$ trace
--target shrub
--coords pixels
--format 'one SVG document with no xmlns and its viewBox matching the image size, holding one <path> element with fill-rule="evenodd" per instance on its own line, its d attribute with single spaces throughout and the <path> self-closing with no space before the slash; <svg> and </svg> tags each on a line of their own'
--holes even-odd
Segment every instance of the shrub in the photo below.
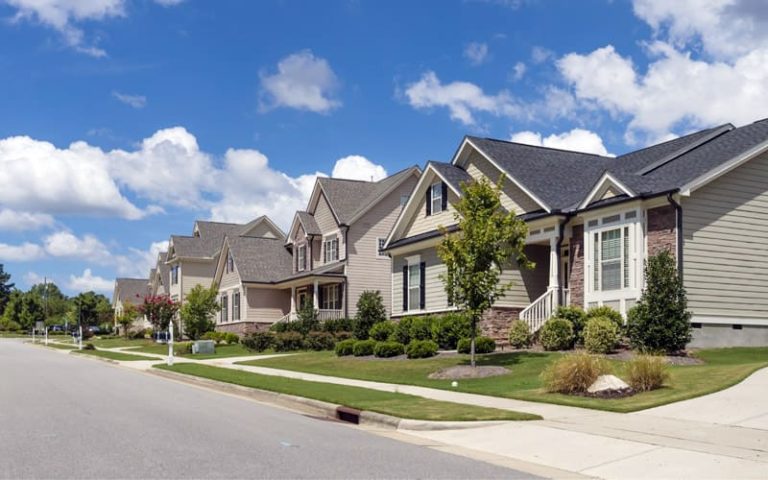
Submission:
<svg viewBox="0 0 768 480">
<path fill-rule="evenodd" d="M 298 332 L 284 332 L 275 334 L 274 350 L 278 352 L 301 350 L 304 344 L 304 339 L 302 334 Z"/>
<path fill-rule="evenodd" d="M 353 350 L 356 340 L 351 338 L 337 342 L 334 348 L 335 354 L 338 356 L 348 356 L 353 354 Z"/>
<path fill-rule="evenodd" d="M 544 323 L 539 332 L 539 340 L 544 349 L 549 351 L 569 349 L 573 347 L 574 341 L 573 325 L 570 321 L 562 318 L 552 317 Z"/>
<path fill-rule="evenodd" d="M 410 336 L 411 340 L 432 340 L 432 327 L 433 317 L 427 316 L 423 316 L 421 317 L 416 317 L 411 321 L 410 330 Z"/>
<path fill-rule="evenodd" d="M 635 391 L 648 391 L 661 388 L 665 382 L 669 380 L 670 375 L 663 357 L 648 355 L 638 355 L 629 362 L 627 367 L 628 383 Z"/>
<path fill-rule="evenodd" d="M 586 313 L 587 321 L 593 318 L 600 317 L 606 317 L 616 325 L 620 332 L 624 327 L 624 320 L 622 316 L 619 312 L 608 306 L 597 306 L 589 309 Z"/>
<path fill-rule="evenodd" d="M 541 377 L 547 391 L 568 394 L 585 392 L 595 382 L 599 376 L 609 372 L 608 364 L 603 358 L 585 353 L 576 353 L 564 356 L 554 361 L 542 372 Z"/>
<path fill-rule="evenodd" d="M 684 349 L 691 338 L 690 312 L 687 311 L 687 299 L 684 287 L 676 269 L 675 260 L 668 251 L 664 251 L 648 259 L 645 270 L 645 288 L 639 301 L 628 313 L 628 334 L 632 346 L 642 351 L 657 351 L 676 352 Z"/>
<path fill-rule="evenodd" d="M 313 331 L 308 333 L 304 340 L 304 346 L 308 349 L 316 351 L 329 350 L 334 349 L 335 339 L 331 333 L 319 331 Z"/>
<path fill-rule="evenodd" d="M 492 353 L 496 349 L 496 345 L 495 341 L 489 337 L 480 336 L 475 338 L 475 353 L 480 354 Z M 467 354 L 471 353 L 471 338 L 463 338 L 458 343 L 458 352 L 461 353 Z"/>
<path fill-rule="evenodd" d="M 322 331 L 331 333 L 346 332 L 350 332 L 354 331 L 354 320 L 349 318 L 340 318 L 338 319 L 330 319 L 323 322 L 321 327 Z"/>
<path fill-rule="evenodd" d="M 364 291 L 360 296 L 357 303 L 357 314 L 355 318 L 354 332 L 357 339 L 367 339 L 369 336 L 369 330 L 375 324 L 386 320 L 386 310 L 384 306 L 383 299 L 379 291 Z"/>
<path fill-rule="evenodd" d="M 273 348 L 275 344 L 275 333 L 271 332 L 255 332 L 248 335 L 244 336 L 241 342 L 246 349 L 250 350 L 260 352 Z"/>
<path fill-rule="evenodd" d="M 470 337 L 472 333 L 471 321 L 467 315 L 456 313 L 451 313 L 433 318 L 431 327 L 432 333 L 432 338 L 442 349 L 456 349 L 460 339 Z"/>
<path fill-rule="evenodd" d="M 509 334 L 509 341 L 511 346 L 517 349 L 528 348 L 532 345 L 533 337 L 529 326 L 525 321 L 517 320 L 512 323 Z"/>
<path fill-rule="evenodd" d="M 411 326 L 416 317 L 404 317 L 399 320 L 396 325 L 394 335 L 394 340 L 395 340 L 406 345 L 412 340 L 411 335 Z"/>
<path fill-rule="evenodd" d="M 405 352 L 409 359 L 428 358 L 437 354 L 438 349 L 438 345 L 434 342 L 430 340 L 412 340 L 405 348 Z"/>
<path fill-rule="evenodd" d="M 348 331 L 339 331 L 334 334 L 336 341 L 341 341 L 349 339 L 353 339 L 354 336 L 352 332 Z"/>
<path fill-rule="evenodd" d="M 572 323 L 575 341 L 578 343 L 583 343 L 583 330 L 586 324 L 587 318 L 587 314 L 580 306 L 559 306 L 556 310 L 553 316 L 557 318 L 566 319 Z"/>
<path fill-rule="evenodd" d="M 91 343 L 87 343 L 83 346 L 83 350 L 95 350 L 95 346 Z"/>
<path fill-rule="evenodd" d="M 612 352 L 619 340 L 619 330 L 615 322 L 607 317 L 592 317 L 587 322 L 584 332 L 584 345 L 589 352 L 603 354 Z"/>
<path fill-rule="evenodd" d="M 132 339 L 144 339 L 146 334 L 144 330 L 140 330 L 133 332 L 129 333 L 129 338 Z M 151 337 L 151 332 L 150 335 Z"/>
<path fill-rule="evenodd" d="M 187 355 L 192 354 L 192 342 L 175 342 L 174 345 L 174 355 Z"/>
<path fill-rule="evenodd" d="M 374 354 L 376 357 L 387 358 L 396 356 L 401 355 L 405 352 L 405 346 L 399 342 L 387 341 L 381 341 L 377 342 L 374 348 Z"/>
<path fill-rule="evenodd" d="M 376 341 L 371 339 L 365 340 L 359 340 L 354 343 L 353 350 L 353 355 L 357 357 L 362 356 L 368 356 L 373 355 L 375 344 L 376 346 Z"/>
<path fill-rule="evenodd" d="M 234 345 L 239 343 L 240 342 L 240 338 L 236 333 L 228 332 L 224 334 L 224 339 L 228 345 Z"/>
<path fill-rule="evenodd" d="M 385 321 L 383 322 L 379 322 L 373 325 L 373 326 L 370 330 L 370 337 L 375 340 L 381 342 L 387 341 L 394 333 L 395 329 L 395 324 L 390 321 Z"/>
</svg>

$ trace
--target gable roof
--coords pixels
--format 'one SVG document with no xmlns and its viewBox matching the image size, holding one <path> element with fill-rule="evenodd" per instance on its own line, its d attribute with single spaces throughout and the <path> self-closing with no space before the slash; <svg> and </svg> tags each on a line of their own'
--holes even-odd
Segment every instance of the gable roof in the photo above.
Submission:
<svg viewBox="0 0 768 480">
<path fill-rule="evenodd" d="M 296 217 L 299 222 L 307 235 L 319 235 L 322 233 L 313 215 L 305 211 L 296 211 Z"/>
<path fill-rule="evenodd" d="M 438 174 L 455 192 L 460 193 L 461 191 L 461 184 L 469 182 L 473 179 L 466 171 L 452 164 L 434 161 L 429 161 L 426 167 L 432 167 Z"/>
<path fill-rule="evenodd" d="M 116 278 L 115 291 L 120 301 L 125 304 L 128 303 L 135 305 L 141 303 L 142 298 L 149 293 L 149 283 L 148 279 L 128 278 Z"/>
<path fill-rule="evenodd" d="M 169 279 L 170 267 L 166 264 L 168 256 L 168 251 L 159 252 L 157 266 L 157 271 L 160 277 L 160 283 L 165 286 L 165 282 Z"/>
<path fill-rule="evenodd" d="M 224 241 L 225 246 L 232 256 L 242 283 L 274 283 L 292 274 L 292 255 L 283 247 L 283 238 L 275 238 L 240 236 L 227 236 Z"/>
<path fill-rule="evenodd" d="M 238 233 L 246 225 L 240 224 L 228 223 L 204 221 L 199 220 L 195 222 L 195 231 L 199 233 L 199 236 L 190 236 L 172 235 L 171 240 L 173 245 L 173 249 L 177 257 L 211 259 L 217 255 L 221 246 L 222 239 L 227 235 L 233 235 Z"/>
</svg>

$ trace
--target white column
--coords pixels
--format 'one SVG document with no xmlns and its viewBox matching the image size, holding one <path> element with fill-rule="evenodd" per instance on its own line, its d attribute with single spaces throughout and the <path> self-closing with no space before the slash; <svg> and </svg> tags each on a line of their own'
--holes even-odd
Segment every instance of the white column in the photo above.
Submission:
<svg viewBox="0 0 768 480">
<path fill-rule="evenodd" d="M 319 287 L 318 280 L 314 280 L 313 299 L 313 307 L 316 311 L 317 310 L 319 309 L 318 290 Z"/>
<path fill-rule="evenodd" d="M 557 251 L 558 237 L 551 237 L 550 241 L 549 284 L 550 289 L 559 287 L 558 268 L 558 256 Z"/>
<path fill-rule="evenodd" d="M 296 287 L 294 286 L 292 287 L 291 288 L 291 298 L 290 309 L 290 313 L 293 314 L 296 312 Z"/>
</svg>

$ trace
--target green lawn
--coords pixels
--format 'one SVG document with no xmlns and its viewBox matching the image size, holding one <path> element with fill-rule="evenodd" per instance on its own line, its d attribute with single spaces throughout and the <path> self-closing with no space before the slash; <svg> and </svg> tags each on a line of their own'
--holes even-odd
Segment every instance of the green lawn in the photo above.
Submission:
<svg viewBox="0 0 768 480">
<path fill-rule="evenodd" d="M 309 398 L 359 409 L 412 419 L 438 421 L 516 420 L 534 420 L 542 418 L 531 414 L 431 400 L 416 396 L 372 390 L 363 388 L 298 380 L 274 376 L 261 375 L 242 371 L 196 364 L 182 363 L 170 367 L 166 365 L 155 365 L 156 368 L 264 390 Z"/>
<path fill-rule="evenodd" d="M 31 335 L 21 334 L 22 333 L 8 332 L 4 331 L 0 332 L 0 338 L 21 338 L 30 337 L 31 339 Z"/>
<path fill-rule="evenodd" d="M 517 352 L 478 356 L 478 365 L 502 365 L 511 371 L 508 375 L 483 379 L 461 380 L 457 389 L 450 386 L 450 381 L 428 379 L 429 374 L 445 367 L 469 363 L 468 355 L 447 356 L 418 360 L 364 360 L 351 357 L 337 357 L 331 352 L 308 353 L 276 358 L 249 361 L 244 364 L 366 380 L 414 385 L 540 402 L 552 403 L 620 412 L 631 412 L 712 393 L 736 384 L 758 369 L 768 366 L 768 347 L 701 350 L 697 355 L 707 363 L 700 365 L 670 367 L 671 380 L 665 388 L 620 399 L 598 399 L 547 393 L 543 389 L 539 375 L 547 365 L 561 354 L 556 353 Z M 621 377 L 626 366 L 625 362 L 611 361 L 615 374 Z"/>
<path fill-rule="evenodd" d="M 72 350 L 76 349 L 76 345 L 72 345 L 58 344 L 49 342 L 48 347 L 51 348 L 61 349 Z"/>
<path fill-rule="evenodd" d="M 143 360 L 158 361 L 158 358 L 116 352 L 99 350 L 74 350 L 73 353 L 94 356 L 119 361 L 138 361 Z"/>
<path fill-rule="evenodd" d="M 98 348 L 110 348 L 133 347 L 142 347 L 154 345 L 153 341 L 149 339 L 141 339 L 109 338 L 105 338 L 101 339 L 95 337 L 84 341 L 87 343 L 91 343 Z"/>
<path fill-rule="evenodd" d="M 187 358 L 196 359 L 205 360 L 203 359 L 221 358 L 243 356 L 256 356 L 261 354 L 250 351 L 240 344 L 234 345 L 225 345 L 215 346 L 216 354 L 200 354 L 196 355 L 188 354 L 178 355 Z M 131 350 L 137 352 L 158 354 L 163 355 L 167 355 L 168 351 L 168 346 L 166 345 L 153 343 Z"/>
</svg>

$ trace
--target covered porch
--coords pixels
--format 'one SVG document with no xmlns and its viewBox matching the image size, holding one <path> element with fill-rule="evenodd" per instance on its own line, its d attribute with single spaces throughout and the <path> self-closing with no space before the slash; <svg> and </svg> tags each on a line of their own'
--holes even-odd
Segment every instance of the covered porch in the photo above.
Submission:
<svg viewBox="0 0 768 480">
<path fill-rule="evenodd" d="M 346 317 L 347 313 L 345 300 L 347 295 L 346 289 L 347 285 L 346 276 L 342 273 L 327 272 L 310 274 L 285 282 L 280 286 L 290 292 L 290 309 L 278 322 L 288 322 L 298 320 L 298 315 L 302 308 L 311 305 L 320 321 L 333 320 Z"/>
</svg>

